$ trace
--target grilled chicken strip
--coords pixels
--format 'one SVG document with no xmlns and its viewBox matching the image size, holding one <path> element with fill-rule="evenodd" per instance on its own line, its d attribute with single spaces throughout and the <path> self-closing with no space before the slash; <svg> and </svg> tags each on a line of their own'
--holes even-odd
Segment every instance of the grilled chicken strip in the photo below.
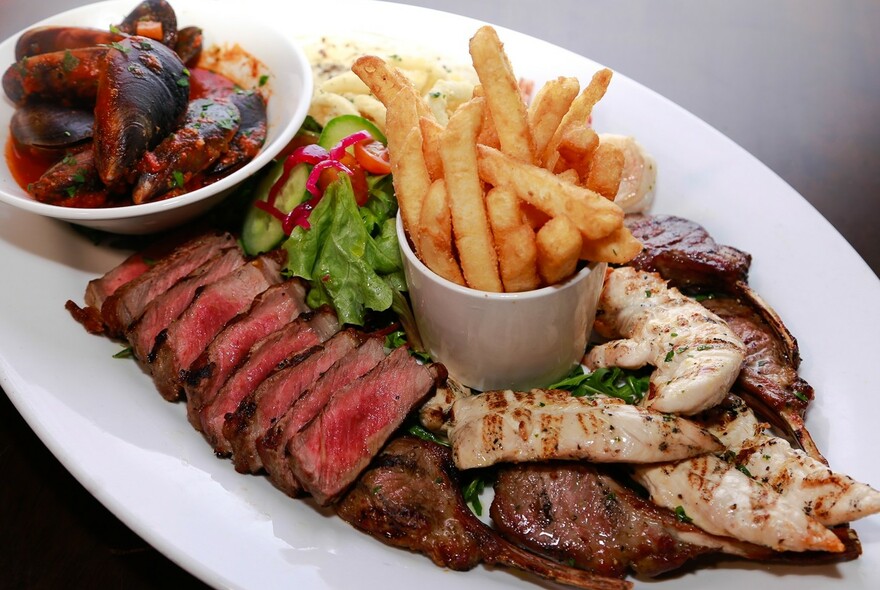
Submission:
<svg viewBox="0 0 880 590">
<path fill-rule="evenodd" d="M 818 551 L 843 552 L 845 547 L 838 537 L 818 521 L 804 512 L 798 504 L 748 476 L 732 463 L 710 454 L 677 462 L 633 467 L 633 478 L 646 488 L 655 504 L 684 514 L 706 532 L 769 547 L 778 551 Z"/>
<path fill-rule="evenodd" d="M 620 399 L 600 397 L 576 397 L 563 390 L 536 390 L 528 392 L 492 391 L 460 399 L 453 404 L 452 419 L 448 432 L 456 466 L 461 469 L 484 467 L 501 462 L 518 462 L 554 459 L 572 459 L 599 462 L 649 463 L 676 460 L 722 449 L 722 445 L 709 433 L 686 419 L 627 404 Z"/>
<path fill-rule="evenodd" d="M 652 375 L 649 395 L 645 399 L 646 405 L 655 411 L 689 415 L 711 408 L 724 398 L 740 372 L 745 356 L 745 347 L 742 341 L 719 317 L 666 283 L 658 274 L 622 267 L 608 271 L 599 304 L 595 328 L 605 338 L 622 338 L 594 347 L 583 360 L 590 369 L 612 366 L 634 369 L 650 364 L 656 368 Z"/>
<path fill-rule="evenodd" d="M 834 472 L 822 462 L 811 457 L 801 450 L 793 448 L 785 439 L 767 434 L 768 425 L 760 422 L 742 399 L 732 395 L 726 401 L 700 418 L 699 422 L 720 439 L 735 456 L 735 463 L 758 481 L 769 486 L 823 524 L 829 526 L 850 522 L 880 512 L 880 492 L 843 474 Z"/>
</svg>

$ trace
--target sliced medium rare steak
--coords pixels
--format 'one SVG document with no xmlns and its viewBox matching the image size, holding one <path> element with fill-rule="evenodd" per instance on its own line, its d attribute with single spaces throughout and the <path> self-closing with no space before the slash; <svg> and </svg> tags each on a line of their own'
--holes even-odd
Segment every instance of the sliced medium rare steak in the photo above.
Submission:
<svg viewBox="0 0 880 590">
<path fill-rule="evenodd" d="M 473 514 L 461 495 L 461 485 L 448 448 L 408 436 L 392 440 L 336 506 L 337 514 L 356 528 L 389 545 L 426 554 L 436 565 L 459 571 L 469 570 L 481 563 L 511 567 L 571 586 L 594 590 L 621 590 L 631 588 L 631 584 L 623 580 L 599 576 L 590 572 L 565 565 L 524 550 L 507 541 Z"/>
<path fill-rule="evenodd" d="M 733 247 L 717 244 L 705 229 L 693 221 L 669 215 L 633 215 L 626 217 L 625 223 L 635 237 L 643 243 L 643 250 L 628 264 L 638 269 L 657 272 L 676 286 L 683 289 L 698 287 L 709 289 L 724 288 L 731 292 L 738 282 L 746 283 L 752 256 Z"/>
<path fill-rule="evenodd" d="M 122 337 L 129 326 L 140 316 L 147 305 L 155 298 L 198 267 L 224 250 L 238 247 L 235 239 L 230 233 L 210 233 L 194 239 L 182 245 L 167 256 L 160 259 L 143 273 L 121 286 L 103 302 L 101 314 L 109 336 Z"/>
<path fill-rule="evenodd" d="M 283 327 L 308 309 L 305 302 L 306 290 L 303 282 L 297 278 L 270 287 L 256 298 L 248 309 L 231 320 L 191 365 L 186 372 L 184 387 L 187 404 L 187 417 L 195 429 L 201 430 L 199 411 L 204 404 L 211 401 L 230 375 L 247 356 L 252 346 L 260 340 Z"/>
<path fill-rule="evenodd" d="M 255 344 L 248 356 L 230 377 L 212 400 L 201 409 L 199 414 L 203 433 L 218 455 L 228 455 L 233 448 L 223 435 L 223 427 L 227 414 L 233 413 L 244 398 L 254 391 L 270 373 L 280 368 L 310 347 L 320 344 L 338 331 L 340 327 L 335 314 L 327 307 L 303 314 L 294 321 Z"/>
<path fill-rule="evenodd" d="M 132 323 L 126 331 L 126 337 L 130 344 L 135 357 L 143 363 L 147 363 L 156 343 L 156 337 L 172 323 L 192 302 L 198 289 L 225 276 L 245 264 L 245 256 L 237 249 L 227 249 L 204 263 L 155 298 L 147 305 L 139 318 Z"/>
<path fill-rule="evenodd" d="M 586 462 L 551 462 L 505 466 L 498 471 L 490 514 L 496 527 L 504 537 L 522 547 L 606 576 L 623 577 L 631 571 L 638 575 L 655 576 L 678 568 L 698 555 L 719 552 L 723 546 L 734 542 L 709 535 L 694 526 L 681 522 L 673 512 L 657 507 Z"/>
<path fill-rule="evenodd" d="M 290 440 L 303 426 L 309 422 L 324 408 L 335 393 L 367 373 L 385 358 L 383 338 L 370 336 L 357 349 L 340 359 L 317 380 L 276 422 L 257 442 L 257 450 L 264 468 L 268 473 L 274 485 L 289 495 L 295 497 L 304 490 L 291 469 L 287 455 L 287 445 Z"/>
<path fill-rule="evenodd" d="M 424 365 L 415 360 L 406 348 L 397 348 L 368 373 L 336 393 L 320 413 L 294 436 L 289 443 L 290 464 L 295 476 L 320 505 L 328 505 L 343 493 L 369 463 L 410 412 L 432 393 L 438 382 L 446 377 L 445 367 L 438 364 Z"/>
<path fill-rule="evenodd" d="M 308 350 L 294 363 L 272 374 L 251 394 L 244 399 L 234 413 L 227 418 L 224 425 L 224 436 L 231 444 L 233 451 L 233 460 L 236 470 L 243 473 L 255 473 L 262 468 L 262 462 L 256 448 L 256 441 L 266 433 L 281 415 L 285 413 L 319 377 L 341 358 L 352 352 L 360 345 L 361 335 L 353 330 L 346 330 L 336 334 L 323 344 Z"/>
<path fill-rule="evenodd" d="M 254 298 L 271 286 L 281 282 L 280 262 L 277 256 L 268 253 L 249 262 L 216 281 L 201 287 L 188 308 L 157 337 L 155 348 L 149 358 L 151 372 L 158 389 L 165 399 L 177 400 L 183 392 L 183 376 L 185 372 L 229 321 L 250 306 Z"/>
</svg>

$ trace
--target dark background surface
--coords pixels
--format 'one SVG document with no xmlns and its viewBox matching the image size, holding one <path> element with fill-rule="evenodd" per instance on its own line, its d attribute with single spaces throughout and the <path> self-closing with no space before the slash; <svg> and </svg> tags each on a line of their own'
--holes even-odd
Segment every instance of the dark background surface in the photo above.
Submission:
<svg viewBox="0 0 880 590">
<path fill-rule="evenodd" d="M 589 57 L 654 89 L 697 115 L 739 143 L 793 186 L 841 232 L 876 274 L 880 274 L 880 244 L 876 227 L 880 214 L 876 160 L 880 141 L 880 47 L 875 28 L 880 21 L 880 3 L 871 0 L 840 3 L 791 0 L 701 1 L 668 1 L 500 0 L 480 2 L 469 0 L 410 0 L 406 3 L 437 8 L 482 19 L 545 39 Z M 148 545 L 99 504 L 54 458 L 18 414 L 5 395 L 0 395 L 0 573 L 0 588 L 54 589 L 105 588 L 203 588 L 202 584 Z M 82 3 L 69 0 L 0 0 L 0 40 L 41 18 Z"/>
</svg>

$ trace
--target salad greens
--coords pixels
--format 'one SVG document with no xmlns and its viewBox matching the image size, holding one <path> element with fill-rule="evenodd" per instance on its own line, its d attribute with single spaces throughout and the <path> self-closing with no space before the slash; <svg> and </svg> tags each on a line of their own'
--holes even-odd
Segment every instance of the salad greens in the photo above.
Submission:
<svg viewBox="0 0 880 590">
<path fill-rule="evenodd" d="M 309 218 L 311 228 L 296 227 L 283 245 L 288 254 L 286 274 L 301 277 L 309 281 L 310 287 L 307 303 L 314 308 L 326 303 L 334 307 L 342 323 L 363 325 L 367 309 L 383 311 L 391 307 L 394 293 L 406 290 L 395 228 L 396 203 L 390 181 L 386 182 L 381 179 L 372 185 L 368 202 L 361 208 L 357 207 L 351 183 L 347 175 L 341 174 L 338 179 L 328 186 Z"/>
<path fill-rule="evenodd" d="M 549 388 L 571 391 L 573 396 L 580 397 L 587 395 L 606 395 L 622 399 L 630 404 L 638 404 L 648 391 L 651 367 L 638 371 L 625 370 L 618 367 L 599 368 L 591 372 L 584 372 L 581 367 L 576 367 L 567 377 L 556 383 L 552 384 Z"/>
<path fill-rule="evenodd" d="M 244 219 L 243 240 L 247 252 L 254 254 L 281 246 L 289 253 L 284 275 L 304 278 L 309 282 L 308 304 L 313 308 L 326 304 L 333 307 L 342 323 L 363 326 L 369 309 L 379 312 L 400 307 L 406 287 L 396 234 L 395 220 L 397 205 L 382 136 L 368 120 L 349 115 L 331 120 L 323 130 L 313 119 L 307 118 L 296 138 L 301 144 L 291 153 L 265 170 Z M 359 155 L 356 143 L 369 140 L 379 146 L 379 154 Z M 342 171 L 325 179 L 324 168 L 335 168 Z M 320 140 L 329 141 L 332 134 L 334 145 L 321 147 Z"/>
</svg>

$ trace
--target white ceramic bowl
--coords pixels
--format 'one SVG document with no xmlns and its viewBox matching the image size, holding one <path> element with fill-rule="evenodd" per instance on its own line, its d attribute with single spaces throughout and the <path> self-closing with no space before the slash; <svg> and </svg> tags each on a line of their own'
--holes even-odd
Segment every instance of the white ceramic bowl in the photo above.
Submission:
<svg viewBox="0 0 880 590">
<path fill-rule="evenodd" d="M 565 376 L 581 361 L 591 331 L 607 264 L 591 264 L 563 283 L 523 293 L 490 293 L 460 286 L 437 275 L 418 259 L 410 247 L 398 215 L 397 231 L 412 308 L 423 344 L 433 359 L 444 364 L 454 379 L 478 391 L 501 389 L 528 390 L 534 387 L 545 387 Z"/>
<path fill-rule="evenodd" d="M 307 113 L 313 85 L 310 67 L 305 54 L 295 42 L 279 28 L 252 18 L 247 3 L 218 1 L 208 3 L 197 0 L 172 0 L 179 26 L 197 25 L 203 28 L 205 47 L 230 47 L 236 43 L 263 65 L 269 79 L 261 89 L 267 91 L 268 135 L 262 150 L 253 160 L 236 172 L 208 186 L 171 199 L 150 203 L 111 208 L 82 209 L 57 206 L 36 201 L 16 183 L 10 172 L 5 157 L 0 167 L 0 201 L 25 211 L 96 229 L 123 234 L 145 234 L 161 231 L 184 223 L 203 213 L 226 197 L 240 182 L 261 168 L 283 149 L 299 128 Z M 75 25 L 105 28 L 111 23 L 118 22 L 138 3 L 134 0 L 114 0 L 81 7 L 59 14 L 34 25 Z M 4 95 L 0 101 L 0 145 L 5 147 L 9 138 L 9 123 L 15 107 Z M 19 34 L 0 44 L 0 64 L 4 69 L 14 62 L 14 46 Z"/>
</svg>

